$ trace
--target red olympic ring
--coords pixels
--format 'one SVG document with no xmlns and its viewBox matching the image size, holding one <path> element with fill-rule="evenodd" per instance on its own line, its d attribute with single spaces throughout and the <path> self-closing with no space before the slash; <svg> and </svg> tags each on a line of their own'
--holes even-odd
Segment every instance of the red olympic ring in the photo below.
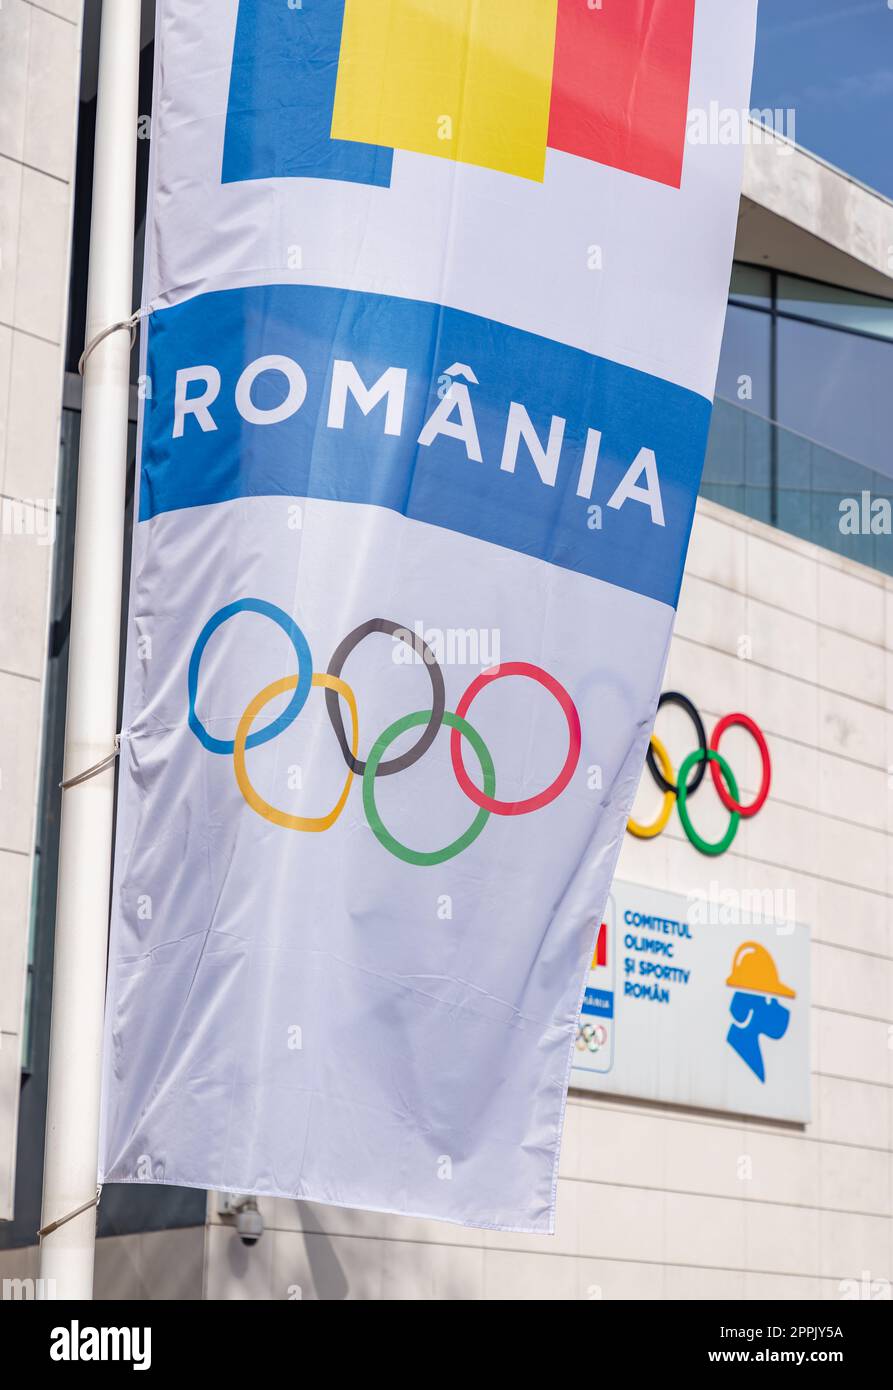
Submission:
<svg viewBox="0 0 893 1390">
<path fill-rule="evenodd" d="M 468 777 L 462 758 L 462 736 L 460 730 L 454 727 L 451 733 L 450 751 L 454 772 L 463 791 L 478 807 L 499 815 L 522 815 L 541 809 L 557 798 L 566 787 L 574 774 L 581 750 L 581 725 L 577 710 L 568 692 L 555 678 L 540 668 L 525 662 L 510 662 L 483 672 L 472 681 L 460 700 L 456 710 L 457 718 L 464 719 L 475 697 L 491 682 L 509 676 L 523 676 L 534 680 L 550 692 L 561 706 L 567 720 L 569 732 L 569 748 L 566 760 L 556 779 L 545 790 L 530 798 L 515 802 L 500 801 L 481 792 Z"/>
<path fill-rule="evenodd" d="M 724 785 L 719 765 L 710 759 L 710 770 L 716 790 L 725 808 L 745 818 L 755 815 L 762 807 L 769 793 L 771 781 L 771 765 L 769 751 L 764 735 L 756 723 L 744 713 L 731 713 L 720 719 L 714 729 L 710 741 L 710 749 L 716 752 L 722 735 L 729 727 L 738 726 L 743 727 L 752 735 L 759 749 L 762 763 L 762 777 L 759 791 L 754 801 L 748 806 L 741 805 L 731 796 Z"/>
</svg>

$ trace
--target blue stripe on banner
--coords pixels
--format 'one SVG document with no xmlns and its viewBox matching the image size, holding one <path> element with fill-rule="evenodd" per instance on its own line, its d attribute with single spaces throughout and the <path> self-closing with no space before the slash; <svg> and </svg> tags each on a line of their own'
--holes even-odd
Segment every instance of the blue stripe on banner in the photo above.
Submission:
<svg viewBox="0 0 893 1390">
<path fill-rule="evenodd" d="M 427 302 L 322 287 L 272 285 L 208 293 L 154 313 L 149 321 L 148 372 L 153 395 L 145 403 L 140 508 L 141 521 L 165 511 L 250 496 L 310 497 L 376 505 L 574 570 L 676 605 L 712 410 L 707 399 L 665 381 L 516 328 Z M 250 423 L 237 406 L 237 382 L 251 363 L 270 354 L 293 360 L 307 379 L 306 400 L 280 423 Z M 328 424 L 333 377 L 338 360 L 350 363 L 367 390 L 391 367 L 405 370 L 405 404 L 399 411 L 399 390 L 377 404 L 365 414 L 348 391 L 342 429 Z M 188 409 L 175 438 L 175 383 L 179 370 L 205 367 L 220 372 L 220 388 L 204 422 Z M 288 380 L 281 370 L 264 370 L 253 380 L 248 410 L 274 411 L 288 397 Z M 526 435 L 507 460 L 504 453 L 510 418 L 521 419 Z M 435 409 L 445 416 L 445 430 L 424 445 L 419 438 Z M 209 389 L 200 374 L 185 390 L 193 401 Z M 649 482 L 658 482 L 664 525 L 648 496 Z M 449 403 L 444 401 L 450 367 L 457 369 Z M 472 456 L 471 429 L 478 435 L 481 462 Z M 534 455 L 547 446 L 552 434 L 552 460 Z M 642 469 L 646 451 L 653 461 L 652 478 Z"/>
<path fill-rule="evenodd" d="M 345 0 L 306 0 L 296 7 L 285 0 L 240 0 L 236 29 L 224 144 L 222 179 L 225 183 L 276 177 L 330 179 L 389 187 L 394 151 L 372 145 L 331 139 L 331 132 Z"/>
<path fill-rule="evenodd" d="M 614 1017 L 614 996 L 612 991 L 605 991 L 586 987 L 583 1005 L 580 1012 L 589 1015 L 610 1018 Z"/>
</svg>

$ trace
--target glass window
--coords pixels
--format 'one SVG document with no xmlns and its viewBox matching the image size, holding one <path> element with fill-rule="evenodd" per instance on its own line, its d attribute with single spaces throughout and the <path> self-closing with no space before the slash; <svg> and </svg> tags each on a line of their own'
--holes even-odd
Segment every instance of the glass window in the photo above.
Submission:
<svg viewBox="0 0 893 1390">
<path fill-rule="evenodd" d="M 771 275 L 769 271 L 735 261 L 733 265 L 729 295 L 731 300 L 744 302 L 752 307 L 767 309 L 771 307 L 772 292 Z"/>
<path fill-rule="evenodd" d="M 893 301 L 869 296 L 834 286 L 781 274 L 778 279 L 778 311 L 819 320 L 831 326 L 838 326 L 878 335 L 893 340 Z"/>
<path fill-rule="evenodd" d="M 771 414 L 770 368 L 771 358 L 771 317 L 730 303 L 728 308 L 717 379 L 716 395 L 726 401 L 732 402 L 766 417 Z"/>
<path fill-rule="evenodd" d="M 893 549 L 888 535 L 876 535 L 863 523 L 856 529 L 841 526 L 841 506 L 852 498 L 861 504 L 893 498 L 893 302 L 785 274 L 774 277 L 777 313 L 772 312 L 773 273 L 758 267 L 735 264 L 717 381 L 715 405 L 701 488 L 703 496 L 886 572 L 893 573 Z M 773 335 L 775 350 L 775 391 L 772 383 Z"/>
<path fill-rule="evenodd" d="M 830 450 L 893 478 L 893 348 L 883 342 L 787 319 L 779 319 L 777 327 L 778 375 L 778 422 Z"/>
</svg>

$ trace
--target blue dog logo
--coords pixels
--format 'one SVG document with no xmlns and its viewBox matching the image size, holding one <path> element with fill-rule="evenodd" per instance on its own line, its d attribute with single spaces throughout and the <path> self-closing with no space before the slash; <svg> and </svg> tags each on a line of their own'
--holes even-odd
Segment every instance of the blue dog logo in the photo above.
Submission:
<svg viewBox="0 0 893 1390">
<path fill-rule="evenodd" d="M 731 973 L 726 982 L 735 992 L 729 1005 L 733 1020 L 726 1039 L 761 1083 L 765 1081 L 765 1069 L 760 1043 L 762 1036 L 776 1041 L 785 1035 L 790 1019 L 790 1010 L 778 1001 L 780 997 L 791 999 L 796 997 L 795 992 L 780 980 L 773 958 L 763 946 L 755 942 L 745 942 L 736 950 Z"/>
</svg>

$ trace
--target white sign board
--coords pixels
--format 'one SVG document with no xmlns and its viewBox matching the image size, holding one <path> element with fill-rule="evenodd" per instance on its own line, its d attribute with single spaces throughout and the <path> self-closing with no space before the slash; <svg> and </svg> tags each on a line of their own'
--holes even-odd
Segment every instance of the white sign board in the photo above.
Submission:
<svg viewBox="0 0 893 1390">
<path fill-rule="evenodd" d="M 661 890 L 614 881 L 584 995 L 571 1082 L 571 1086 L 650 1100 L 802 1122 L 810 1119 L 809 1022 L 809 932 L 802 925 L 757 923 L 745 913 Z"/>
</svg>

